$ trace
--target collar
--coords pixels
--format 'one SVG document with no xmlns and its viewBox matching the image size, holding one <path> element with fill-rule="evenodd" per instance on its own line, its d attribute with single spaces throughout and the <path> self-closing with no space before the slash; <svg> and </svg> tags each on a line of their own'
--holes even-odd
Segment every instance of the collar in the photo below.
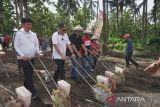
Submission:
<svg viewBox="0 0 160 107">
<path fill-rule="evenodd" d="M 26 34 L 29 33 L 31 33 L 31 30 L 28 32 L 25 31 L 24 28 L 21 28 L 20 31 Z"/>
<path fill-rule="evenodd" d="M 63 36 L 66 34 L 64 33 L 63 35 L 58 31 L 57 30 L 57 34 Z"/>
</svg>

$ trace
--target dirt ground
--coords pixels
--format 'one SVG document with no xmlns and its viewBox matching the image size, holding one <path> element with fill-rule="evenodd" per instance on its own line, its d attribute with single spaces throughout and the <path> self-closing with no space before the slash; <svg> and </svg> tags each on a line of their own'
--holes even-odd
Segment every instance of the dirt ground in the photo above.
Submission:
<svg viewBox="0 0 160 107">
<path fill-rule="evenodd" d="M 158 59 L 158 54 L 151 57 L 149 53 L 148 55 L 144 55 L 136 56 L 135 60 L 140 64 L 140 66 L 137 70 L 132 64 L 131 66 L 125 74 L 125 79 L 127 80 L 123 83 L 117 86 L 117 91 L 116 89 L 115 93 L 132 93 L 139 94 L 145 96 L 149 93 L 155 94 L 160 93 L 160 78 L 159 74 L 153 75 L 150 74 L 143 71 L 145 67 L 149 65 L 152 62 Z M 70 75 L 71 67 L 68 63 L 65 64 L 66 74 L 66 81 L 70 83 L 71 85 L 71 92 L 70 94 L 72 107 L 103 107 L 103 105 L 94 99 L 93 93 L 92 92 L 89 86 L 83 81 L 79 83 L 75 82 L 70 79 Z M 7 55 L 6 57 L 2 58 L 2 60 L 10 76 L 9 80 L 1 68 L 0 69 L 0 85 L 2 85 L 14 92 L 14 89 L 18 87 L 23 85 L 24 78 L 23 73 L 19 73 L 17 67 L 17 62 L 15 52 L 10 50 L 11 51 L 6 51 Z M 103 57 L 99 59 L 95 72 L 96 71 L 97 74 L 103 74 L 104 76 L 104 71 L 108 70 L 113 71 L 114 71 L 115 66 L 118 66 L 124 68 L 125 66 L 125 62 L 123 58 L 122 57 L 120 58 L 108 56 Z M 32 103 L 31 107 L 52 107 L 50 98 L 47 93 L 40 81 L 37 77 L 35 73 L 34 75 L 34 83 L 38 94 L 40 98 L 36 100 L 33 100 Z M 49 53 L 45 56 L 47 56 L 42 59 L 49 71 L 50 71 L 52 75 L 56 69 L 56 66 L 53 60 L 51 60 L 51 54 Z M 11 94 L 8 93 L 1 88 L 0 89 L 0 101 L 4 102 L 5 103 L 9 102 L 11 99 Z M 37 59 L 34 66 L 38 69 L 36 70 L 40 70 L 44 69 Z M 160 105 L 156 106 L 148 106 L 150 105 L 144 107 L 160 107 Z M 101 63 L 102 61 L 105 65 L 105 68 Z M 92 74 L 95 79 L 96 79 L 96 75 Z M 95 83 L 91 82 L 92 86 Z M 52 90 L 52 88 L 50 85 L 50 89 Z M 143 106 L 138 106 L 141 107 Z"/>
</svg>

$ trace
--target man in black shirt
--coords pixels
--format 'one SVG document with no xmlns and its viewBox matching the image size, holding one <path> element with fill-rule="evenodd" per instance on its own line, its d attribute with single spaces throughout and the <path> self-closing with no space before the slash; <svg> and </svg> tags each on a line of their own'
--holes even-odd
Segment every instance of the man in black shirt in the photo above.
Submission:
<svg viewBox="0 0 160 107">
<path fill-rule="evenodd" d="M 69 40 L 70 38 L 71 45 L 73 49 L 74 53 L 76 56 L 75 60 L 77 60 L 79 62 L 82 55 L 80 54 L 80 50 L 81 48 L 85 50 L 85 55 L 87 55 L 88 54 L 86 49 L 83 43 L 81 35 L 83 31 L 83 28 L 79 25 L 77 26 L 73 29 L 74 31 L 74 33 L 70 36 Z M 72 65 L 75 67 L 72 67 L 72 69 L 71 76 L 72 80 L 78 81 L 79 80 L 79 76 L 77 72 L 78 68 L 78 64 L 72 59 L 71 58 L 72 62 Z"/>
</svg>

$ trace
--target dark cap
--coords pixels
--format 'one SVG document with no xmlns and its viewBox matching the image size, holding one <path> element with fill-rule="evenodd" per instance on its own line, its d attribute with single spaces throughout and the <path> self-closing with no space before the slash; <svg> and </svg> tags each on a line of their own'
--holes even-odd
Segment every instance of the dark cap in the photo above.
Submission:
<svg viewBox="0 0 160 107">
<path fill-rule="evenodd" d="M 67 29 L 66 25 L 62 22 L 60 23 L 59 23 L 58 27 L 62 29 Z"/>
</svg>

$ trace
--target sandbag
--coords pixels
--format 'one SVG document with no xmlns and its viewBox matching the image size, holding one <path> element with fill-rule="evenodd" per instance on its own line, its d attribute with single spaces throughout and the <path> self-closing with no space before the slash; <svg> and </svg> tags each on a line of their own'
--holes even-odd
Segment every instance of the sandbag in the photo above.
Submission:
<svg viewBox="0 0 160 107">
<path fill-rule="evenodd" d="M 156 72 L 160 72 L 160 60 L 155 62 L 154 62 L 147 67 L 144 71 L 146 71 L 150 73 L 155 74 Z"/>
<path fill-rule="evenodd" d="M 110 79 L 109 80 L 112 84 L 111 92 L 112 90 L 112 92 L 116 90 L 116 79 L 114 73 L 113 73 L 110 71 L 105 71 L 105 76 Z"/>
<path fill-rule="evenodd" d="M 98 83 L 97 84 L 93 86 L 93 92 L 95 99 L 99 101 L 99 102 L 106 103 L 106 100 L 108 96 L 112 95 L 111 88 L 110 88 L 104 84 Z"/>
<path fill-rule="evenodd" d="M 18 97 L 18 100 L 22 101 L 23 103 L 24 101 L 24 107 L 29 107 L 31 103 L 31 93 L 23 86 L 16 88 L 15 90 Z"/>
<path fill-rule="evenodd" d="M 117 84 L 122 84 L 125 80 L 124 68 L 123 70 L 122 68 L 116 66 L 115 69 L 115 73 L 114 74 L 116 81 Z"/>
<path fill-rule="evenodd" d="M 5 56 L 5 52 L 0 51 L 2 52 L 0 52 L 0 57 L 1 57 Z"/>
<path fill-rule="evenodd" d="M 53 95 L 53 99 L 54 103 L 53 102 L 53 107 L 71 107 L 70 97 L 65 94 L 64 91 L 63 91 L 59 89 L 60 90 L 53 90 L 52 95 Z"/>
<path fill-rule="evenodd" d="M 4 50 L 3 49 L 1 43 L 0 46 L 0 51 Z"/>
</svg>

